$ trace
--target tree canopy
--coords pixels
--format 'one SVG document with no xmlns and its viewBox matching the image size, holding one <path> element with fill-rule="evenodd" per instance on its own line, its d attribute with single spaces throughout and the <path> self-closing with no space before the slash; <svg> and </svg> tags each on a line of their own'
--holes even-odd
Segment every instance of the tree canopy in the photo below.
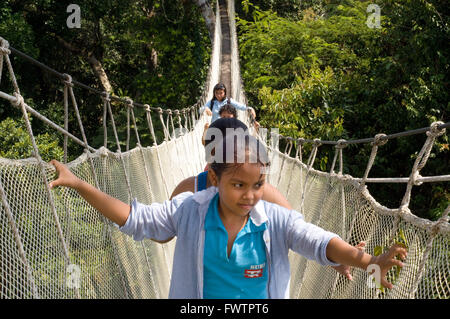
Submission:
<svg viewBox="0 0 450 319">
<path fill-rule="evenodd" d="M 99 90 L 121 97 L 129 97 L 136 101 L 163 108 L 180 109 L 194 104 L 202 92 L 209 65 L 211 47 L 208 30 L 197 5 L 192 1 L 178 1 L 156 0 L 95 1 L 81 0 L 75 2 L 80 8 L 81 19 L 80 28 L 70 28 L 67 23 L 72 11 L 67 12 L 70 1 L 46 0 L 5 0 L 0 3 L 0 36 L 8 40 L 11 46 L 62 73 L 70 74 L 73 79 Z M 12 54 L 14 68 L 23 96 L 30 105 L 51 119 L 60 120 L 58 124 L 63 125 L 63 86 L 60 80 Z M 87 91 L 75 88 L 87 136 L 96 136 L 95 141 L 90 141 L 94 147 L 102 145 L 101 121 L 103 112 L 101 99 Z M 0 121 L 12 116 L 20 116 L 19 112 L 4 101 L 0 101 Z M 48 130 L 38 121 L 33 121 L 33 127 L 39 133 Z M 78 125 L 75 118 L 69 124 L 70 130 L 76 132 Z M 136 110 L 137 121 L 143 120 L 143 116 Z M 119 124 L 126 119 L 118 117 Z M 113 111 L 118 113 L 118 105 Z M 119 134 L 125 134 L 123 129 Z M 71 145 L 77 150 L 77 145 Z M 79 154 L 79 150 L 72 153 Z"/>
</svg>

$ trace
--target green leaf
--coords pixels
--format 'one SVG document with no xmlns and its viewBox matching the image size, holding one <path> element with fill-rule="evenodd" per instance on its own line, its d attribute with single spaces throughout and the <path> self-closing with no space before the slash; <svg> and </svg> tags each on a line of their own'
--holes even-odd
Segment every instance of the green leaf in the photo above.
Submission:
<svg viewBox="0 0 450 319">
<path fill-rule="evenodd" d="M 383 252 L 383 247 L 381 246 L 376 246 L 374 249 L 374 256 L 378 256 L 382 254 Z"/>
<path fill-rule="evenodd" d="M 405 246 L 405 248 L 408 248 L 408 243 L 406 238 L 402 229 L 399 229 L 399 244 L 401 244 Z"/>
</svg>

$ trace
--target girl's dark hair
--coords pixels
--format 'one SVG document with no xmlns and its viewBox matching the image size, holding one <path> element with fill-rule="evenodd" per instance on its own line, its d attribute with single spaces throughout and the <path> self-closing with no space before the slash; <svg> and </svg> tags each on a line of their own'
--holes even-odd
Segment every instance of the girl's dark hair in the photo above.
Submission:
<svg viewBox="0 0 450 319">
<path fill-rule="evenodd" d="M 270 165 L 270 163 L 266 148 L 258 139 L 248 134 L 248 131 L 242 133 L 238 130 L 235 134 L 229 134 L 222 139 L 222 142 L 217 143 L 215 149 L 214 160 L 211 162 L 210 167 L 215 173 L 219 179 L 224 172 L 232 168 L 237 168 L 245 163 L 255 163 L 260 165 L 262 169 L 261 174 L 266 174 L 267 172 L 263 169 L 267 169 Z"/>
<path fill-rule="evenodd" d="M 227 103 L 221 107 L 219 111 L 219 113 L 220 117 L 222 113 L 225 112 L 232 114 L 234 118 L 237 118 L 237 112 L 235 107 L 229 103 Z"/>
<path fill-rule="evenodd" d="M 226 87 L 223 83 L 219 83 L 215 85 L 213 89 L 213 96 L 210 103 L 211 103 L 211 107 L 213 106 L 213 102 L 216 100 L 215 93 L 216 91 L 221 89 L 224 90 L 225 94 L 225 99 L 227 95 L 227 92 Z"/>
</svg>

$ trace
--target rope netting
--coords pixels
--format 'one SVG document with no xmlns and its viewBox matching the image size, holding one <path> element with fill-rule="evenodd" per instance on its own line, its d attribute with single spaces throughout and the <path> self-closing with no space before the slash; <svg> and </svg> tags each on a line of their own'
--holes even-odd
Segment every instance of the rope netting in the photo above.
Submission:
<svg viewBox="0 0 450 319">
<path fill-rule="evenodd" d="M 175 239 L 164 245 L 148 240 L 137 242 L 122 233 L 70 188 L 51 189 L 47 185 L 54 179 L 55 169 L 41 159 L 29 119 L 29 114 L 47 124 L 65 136 L 65 150 L 69 138 L 83 147 L 85 152 L 67 165 L 76 175 L 110 195 L 128 203 L 134 198 L 143 203 L 161 202 L 168 199 L 175 186 L 183 179 L 201 172 L 205 165 L 205 152 L 201 142 L 204 125 L 209 118 L 197 112 L 211 96 L 211 87 L 220 80 L 220 24 L 217 4 L 216 15 L 216 29 L 209 71 L 202 97 L 191 107 L 180 110 L 163 110 L 99 92 L 99 103 L 104 109 L 105 137 L 108 125 L 112 128 L 117 149 L 113 152 L 107 148 L 106 137 L 103 147 L 96 149 L 90 146 L 79 114 L 75 90 L 78 85 L 69 75 L 59 74 L 64 91 L 65 125 L 61 127 L 26 104 L 20 92 L 9 56 L 14 50 L 0 37 L 0 82 L 4 64 L 15 91 L 9 94 L 0 90 L 0 97 L 21 110 L 34 150 L 32 158 L 18 160 L 0 159 L 0 298 L 167 298 Z M 291 278 L 290 293 L 292 298 L 450 298 L 450 274 L 449 257 L 450 227 L 448 222 L 449 206 L 444 211 L 441 218 L 434 222 L 416 217 L 409 209 L 412 188 L 427 182 L 450 181 L 450 175 L 422 177 L 419 172 L 426 165 L 436 138 L 444 133 L 449 124 L 437 122 L 413 134 L 426 134 L 426 140 L 415 161 L 409 178 L 374 179 L 369 177 L 378 148 L 398 135 L 380 135 L 364 140 L 331 142 L 315 140 L 294 139 L 273 134 L 268 138 L 261 127 L 258 132 L 260 138 L 267 143 L 272 162 L 268 181 L 282 192 L 294 208 L 303 214 L 306 220 L 338 234 L 352 245 L 366 241 L 366 251 L 373 254 L 376 249 L 400 241 L 408 246 L 408 256 L 401 271 L 392 270 L 388 277 L 396 283 L 391 290 L 374 288 L 367 272 L 353 269 L 353 281 L 348 280 L 331 268 L 323 267 L 296 254 L 291 253 Z M 343 173 L 344 147 L 352 143 L 372 143 L 372 150 L 364 176 L 358 179 Z M 405 183 L 405 193 L 399 208 L 387 208 L 378 203 L 369 193 L 366 182 Z M 230 17 L 233 98 L 246 101 L 239 70 L 233 1 L 228 1 L 228 13 Z M 122 151 L 111 106 L 112 99 L 121 103 L 128 119 L 126 149 Z M 327 144 L 334 145 L 336 152 L 330 172 L 322 172 L 313 168 L 318 148 Z M 71 113 L 76 117 L 81 138 L 68 133 L 68 118 Z M 134 107 L 144 107 L 146 127 L 137 128 Z M 139 131 L 149 132 L 152 146 L 142 147 Z M 156 139 L 153 113 L 163 129 L 164 140 Z M 302 146 L 307 142 L 313 146 L 308 158 L 304 162 Z M 137 145 L 131 149 L 129 143 L 131 133 L 136 135 Z M 278 150 L 279 139 L 286 141 L 284 151 Z"/>
</svg>

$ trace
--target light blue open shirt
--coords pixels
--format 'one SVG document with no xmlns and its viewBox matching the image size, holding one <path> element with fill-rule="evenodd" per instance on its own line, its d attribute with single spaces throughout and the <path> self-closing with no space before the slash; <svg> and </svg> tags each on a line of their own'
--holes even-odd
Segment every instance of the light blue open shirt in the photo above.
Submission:
<svg viewBox="0 0 450 319">
<path fill-rule="evenodd" d="M 132 209 L 126 223 L 118 229 L 138 240 L 146 238 L 153 238 L 157 240 L 164 240 L 177 235 L 169 295 L 169 298 L 203 298 L 203 265 L 205 230 L 204 223 L 209 204 L 218 190 L 215 186 L 194 194 L 190 192 L 182 193 L 172 199 L 159 203 L 144 205 L 134 200 L 131 205 Z M 265 242 L 269 275 L 268 286 L 268 298 L 289 298 L 290 267 L 288 253 L 290 249 L 309 259 L 317 261 L 321 265 L 338 266 L 326 258 L 326 247 L 331 239 L 339 236 L 304 221 L 300 213 L 260 199 L 250 212 L 250 218 L 256 226 L 266 223 L 267 228 L 264 232 L 263 237 Z"/>
<path fill-rule="evenodd" d="M 243 111 L 247 110 L 247 106 L 236 101 L 231 98 L 226 98 L 222 101 L 214 100 L 212 108 L 211 105 L 211 100 L 208 101 L 200 110 L 200 115 L 204 111 L 207 106 L 212 112 L 212 116 L 211 123 L 220 118 L 219 112 L 221 107 L 228 103 L 229 103 L 233 106 L 238 110 L 242 110 Z"/>
</svg>

